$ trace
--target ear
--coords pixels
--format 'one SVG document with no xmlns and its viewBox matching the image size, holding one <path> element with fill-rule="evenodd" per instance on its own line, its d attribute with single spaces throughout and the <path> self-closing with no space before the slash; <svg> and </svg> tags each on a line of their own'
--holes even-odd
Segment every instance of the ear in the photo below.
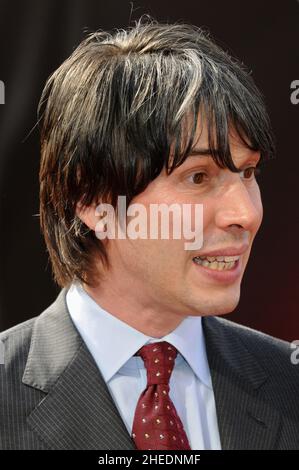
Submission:
<svg viewBox="0 0 299 470">
<path fill-rule="evenodd" d="M 95 231 L 95 229 L 96 225 L 99 220 L 99 218 L 96 214 L 96 206 L 97 205 L 93 204 L 89 206 L 83 206 L 79 201 L 76 206 L 76 214 L 87 227 L 92 230 Z"/>
</svg>

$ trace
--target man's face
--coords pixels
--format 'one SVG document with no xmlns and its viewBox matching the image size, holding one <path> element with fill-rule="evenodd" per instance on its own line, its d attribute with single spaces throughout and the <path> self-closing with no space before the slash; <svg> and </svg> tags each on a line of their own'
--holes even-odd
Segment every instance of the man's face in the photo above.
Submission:
<svg viewBox="0 0 299 470">
<path fill-rule="evenodd" d="M 235 165 L 245 171 L 239 174 L 218 167 L 211 156 L 192 155 L 169 175 L 163 170 L 159 176 L 149 184 L 145 191 L 135 197 L 132 203 L 141 203 L 149 210 L 150 204 L 203 204 L 203 244 L 201 248 L 193 251 L 184 249 L 186 239 L 141 239 L 109 240 L 107 248 L 112 268 L 112 277 L 116 284 L 127 286 L 126 295 L 135 297 L 144 308 L 154 309 L 158 312 L 172 312 L 177 315 L 201 315 L 222 314 L 230 312 L 237 306 L 240 295 L 240 286 L 253 241 L 262 220 L 262 206 L 259 188 L 252 167 L 256 167 L 260 157 L 259 153 L 253 152 L 243 145 L 234 132 L 230 138 L 231 152 Z M 225 264 L 202 265 L 202 261 L 196 262 L 193 257 L 208 256 L 239 255 L 238 259 L 233 266 Z M 196 148 L 208 148 L 207 132 L 204 127 L 202 132 L 198 129 Z"/>
</svg>

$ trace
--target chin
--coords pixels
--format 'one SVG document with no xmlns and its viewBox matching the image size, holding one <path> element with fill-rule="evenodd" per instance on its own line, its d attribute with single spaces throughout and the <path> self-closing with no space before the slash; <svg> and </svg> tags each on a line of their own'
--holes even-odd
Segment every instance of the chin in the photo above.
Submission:
<svg viewBox="0 0 299 470">
<path fill-rule="evenodd" d="M 238 304 L 238 302 L 237 302 L 227 305 L 216 306 L 213 313 L 209 313 L 206 315 L 223 315 L 228 314 L 234 311 L 236 308 Z"/>
<path fill-rule="evenodd" d="M 234 294 L 236 295 L 224 296 L 221 300 L 221 298 L 216 299 L 210 298 L 205 301 L 204 302 L 202 298 L 197 300 L 199 301 L 195 307 L 193 304 L 193 310 L 198 313 L 194 314 L 197 315 L 204 316 L 223 315 L 228 314 L 234 311 L 238 304 L 240 299 L 240 294 Z"/>
</svg>

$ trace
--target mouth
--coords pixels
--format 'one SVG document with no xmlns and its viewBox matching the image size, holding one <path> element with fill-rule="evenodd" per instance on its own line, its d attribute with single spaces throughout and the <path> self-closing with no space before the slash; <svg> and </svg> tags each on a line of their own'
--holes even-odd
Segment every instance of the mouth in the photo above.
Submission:
<svg viewBox="0 0 299 470">
<path fill-rule="evenodd" d="M 242 255 L 237 255 L 233 256 L 197 256 L 192 259 L 196 264 L 215 271 L 226 271 L 234 269 L 237 265 L 241 256 Z"/>
<path fill-rule="evenodd" d="M 192 259 L 194 265 L 198 274 L 205 277 L 208 282 L 214 282 L 226 285 L 230 285 L 239 281 L 242 276 L 244 263 L 243 262 L 243 256 L 249 249 L 249 244 L 245 244 L 238 247 L 229 247 L 215 250 L 199 254 Z"/>
</svg>

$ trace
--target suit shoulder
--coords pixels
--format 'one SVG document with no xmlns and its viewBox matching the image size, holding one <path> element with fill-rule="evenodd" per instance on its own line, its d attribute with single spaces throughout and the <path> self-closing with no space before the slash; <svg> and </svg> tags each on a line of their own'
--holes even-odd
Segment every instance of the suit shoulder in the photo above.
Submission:
<svg viewBox="0 0 299 470">
<path fill-rule="evenodd" d="M 58 299 L 56 299 L 39 314 L 33 317 L 28 320 L 18 324 L 0 333 L 0 339 L 2 342 L 6 342 L 10 340 L 16 342 L 20 339 L 25 339 L 26 338 L 30 340 L 35 323 L 39 318 L 47 316 L 50 313 L 55 309 L 55 305 Z M 59 296 L 62 300 L 65 289 L 60 294 Z"/>
<path fill-rule="evenodd" d="M 294 347 L 290 342 L 277 338 L 265 333 L 220 317 L 214 317 L 215 326 L 218 328 L 218 333 L 222 340 L 228 342 L 232 341 L 234 338 L 242 344 L 256 359 L 261 365 L 262 363 L 267 370 L 272 369 L 278 373 L 279 369 L 281 374 L 292 372 L 299 380 L 299 364 L 297 368 L 292 361 L 292 354 L 294 351 Z"/>
<path fill-rule="evenodd" d="M 215 317 L 217 322 L 226 330 L 230 333 L 239 336 L 240 339 L 250 343 L 260 343 L 266 347 L 275 348 L 281 349 L 281 351 L 285 350 L 289 350 L 290 346 L 290 342 L 283 340 L 252 328 L 235 322 L 221 317 Z"/>
<path fill-rule="evenodd" d="M 0 332 L 0 339 L 3 343 L 4 342 L 14 337 L 14 338 L 27 336 L 31 336 L 32 331 L 34 323 L 37 317 L 32 317 L 32 318 L 28 320 L 18 324 L 2 332 Z"/>
<path fill-rule="evenodd" d="M 31 341 L 33 326 L 37 317 L 34 317 L 26 321 L 18 324 L 0 333 L 0 340 L 3 345 L 3 351 L 5 368 L 6 374 L 10 370 L 15 370 L 15 368 L 24 367 L 25 362 L 28 355 L 29 350 Z"/>
</svg>

